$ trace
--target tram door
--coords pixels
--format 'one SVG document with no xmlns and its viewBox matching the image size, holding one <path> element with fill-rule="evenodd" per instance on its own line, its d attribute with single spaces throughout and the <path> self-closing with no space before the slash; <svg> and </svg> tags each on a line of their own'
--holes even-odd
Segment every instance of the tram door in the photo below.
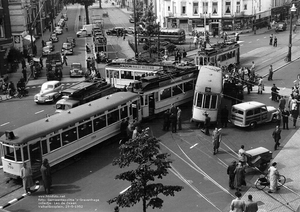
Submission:
<svg viewBox="0 0 300 212">
<path fill-rule="evenodd" d="M 132 102 L 132 111 L 133 119 L 141 120 L 142 118 L 141 110 L 140 101 L 136 101 Z"/>
<path fill-rule="evenodd" d="M 36 143 L 32 144 L 29 145 L 30 158 L 31 166 L 32 171 L 33 175 L 38 175 L 40 170 L 40 168 L 42 164 L 42 158 L 40 142 L 37 141 Z"/>
</svg>

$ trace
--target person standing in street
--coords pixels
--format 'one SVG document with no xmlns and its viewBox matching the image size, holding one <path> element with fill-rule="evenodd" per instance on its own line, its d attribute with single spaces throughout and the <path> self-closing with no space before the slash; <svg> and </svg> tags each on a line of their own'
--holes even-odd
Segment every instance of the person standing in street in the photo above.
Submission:
<svg viewBox="0 0 300 212">
<path fill-rule="evenodd" d="M 180 108 L 178 106 L 177 109 L 177 118 L 178 130 L 182 130 L 181 116 L 181 112 L 182 112 Z"/>
<path fill-rule="evenodd" d="M 281 130 L 279 126 L 277 125 L 275 129 L 272 134 L 272 136 L 274 140 L 275 144 L 274 146 L 274 150 L 278 150 L 276 149 L 278 148 L 280 144 L 279 142 L 281 138 Z"/>
<path fill-rule="evenodd" d="M 280 96 L 278 107 L 282 112 L 285 107 L 286 103 L 286 102 L 285 98 L 282 96 Z"/>
<path fill-rule="evenodd" d="M 204 128 L 205 129 L 200 130 L 204 133 L 206 134 L 204 135 L 210 135 L 209 131 L 210 123 L 210 118 L 207 112 L 205 112 L 204 115 L 205 115 Z"/>
<path fill-rule="evenodd" d="M 31 194 L 31 190 L 30 189 L 33 185 L 32 175 L 32 171 L 30 167 L 29 166 L 28 168 L 26 163 L 23 163 L 23 166 L 20 171 L 21 171 L 21 177 L 23 182 L 23 186 L 25 193 L 29 194 L 29 195 Z"/>
<path fill-rule="evenodd" d="M 48 159 L 45 158 L 43 161 L 42 165 L 40 169 L 42 177 L 44 189 L 46 194 L 50 194 L 50 190 L 52 183 L 51 169 L 49 164 Z"/>
<path fill-rule="evenodd" d="M 229 174 L 229 187 L 232 189 L 234 189 L 234 183 L 235 173 L 236 165 L 236 161 L 232 161 L 232 163 L 228 166 L 227 171 L 228 176 Z"/>
<path fill-rule="evenodd" d="M 283 129 L 285 129 L 289 130 L 288 124 L 289 118 L 290 113 L 285 109 L 287 108 L 284 108 L 282 112 L 283 125 Z"/>
<path fill-rule="evenodd" d="M 132 135 L 132 139 L 136 139 L 138 135 L 138 128 L 137 125 L 133 131 Z"/>
<path fill-rule="evenodd" d="M 232 200 L 231 205 L 230 203 L 230 208 L 231 212 L 244 212 L 245 208 L 245 202 L 241 199 L 242 195 L 238 190 L 237 192 L 235 192 L 236 199 Z"/>
<path fill-rule="evenodd" d="M 163 130 L 166 131 L 168 131 L 170 126 L 170 111 L 171 110 L 167 109 L 164 114 L 163 118 L 164 118 L 163 126 Z"/>
<path fill-rule="evenodd" d="M 67 58 L 65 53 L 62 57 L 63 57 L 62 60 L 63 58 L 63 63 L 61 64 L 66 64 L 64 65 L 68 66 L 67 62 Z"/>
<path fill-rule="evenodd" d="M 294 128 L 296 128 L 296 124 L 299 114 L 297 103 L 294 107 L 292 104 L 292 108 L 291 112 L 293 120 L 293 124 Z"/>
<path fill-rule="evenodd" d="M 241 147 L 238 152 L 239 163 L 240 162 L 243 164 L 241 165 L 245 165 L 247 161 L 246 151 L 244 149 L 244 145 L 241 145 Z"/>
<path fill-rule="evenodd" d="M 245 202 L 245 211 L 243 212 L 257 212 L 258 210 L 258 206 L 257 202 L 253 201 L 253 198 L 251 194 L 250 195 L 249 193 L 247 202 Z"/>
<path fill-rule="evenodd" d="M 277 38 L 278 37 L 274 36 L 274 45 L 272 46 L 277 47 Z"/>
<path fill-rule="evenodd" d="M 227 127 L 229 112 L 226 105 L 225 105 L 223 109 L 221 111 L 221 121 L 222 127 L 226 127 L 225 128 Z"/>
<path fill-rule="evenodd" d="M 272 81 L 273 79 L 273 69 L 272 65 L 270 65 L 269 70 L 268 81 Z"/>
<path fill-rule="evenodd" d="M 177 131 L 177 113 L 172 113 L 172 111 L 170 117 L 171 125 L 172 133 L 176 133 Z"/>
<path fill-rule="evenodd" d="M 261 76 L 258 81 L 258 94 L 262 94 L 262 93 L 264 89 L 264 85 L 262 76 Z"/>
<path fill-rule="evenodd" d="M 244 186 L 246 186 L 245 175 L 245 166 L 240 162 L 238 162 L 238 164 L 235 170 L 234 186 L 237 191 L 241 191 L 241 187 Z"/>
<path fill-rule="evenodd" d="M 22 73 L 24 81 L 26 82 L 27 80 L 27 71 L 26 67 L 22 69 Z"/>
<path fill-rule="evenodd" d="M 215 128 L 215 129 L 212 134 L 213 148 L 213 155 L 217 154 L 218 152 L 219 147 L 220 145 L 221 139 L 222 141 L 221 129 Z"/>
<path fill-rule="evenodd" d="M 269 45 L 271 45 L 272 47 L 273 41 L 273 34 L 270 34 L 270 40 Z"/>
<path fill-rule="evenodd" d="M 269 174 L 270 187 L 270 191 L 269 189 L 268 193 L 273 193 L 277 191 L 278 190 L 279 190 L 277 182 L 278 182 L 279 177 L 279 173 L 276 167 L 277 165 L 276 161 L 275 163 L 274 161 L 268 170 Z"/>
</svg>

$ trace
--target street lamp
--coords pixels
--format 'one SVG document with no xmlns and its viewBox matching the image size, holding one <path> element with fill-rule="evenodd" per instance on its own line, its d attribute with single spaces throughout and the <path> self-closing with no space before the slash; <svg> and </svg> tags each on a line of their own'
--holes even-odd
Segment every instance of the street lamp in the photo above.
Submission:
<svg viewBox="0 0 300 212">
<path fill-rule="evenodd" d="M 289 46 L 287 58 L 287 62 L 290 62 L 291 61 L 292 51 L 291 53 L 292 45 L 292 27 L 293 29 L 292 22 L 292 17 L 293 13 L 291 12 L 295 12 L 297 8 L 296 8 L 294 4 L 293 4 L 290 10 L 291 10 L 290 19 L 290 29 L 289 40 L 289 44 L 288 48 Z"/>
</svg>

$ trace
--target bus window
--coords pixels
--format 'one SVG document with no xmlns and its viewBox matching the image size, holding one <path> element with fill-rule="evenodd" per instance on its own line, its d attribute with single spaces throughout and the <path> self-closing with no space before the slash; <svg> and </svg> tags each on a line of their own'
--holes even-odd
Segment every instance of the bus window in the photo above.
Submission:
<svg viewBox="0 0 300 212">
<path fill-rule="evenodd" d="M 28 160 L 29 158 L 27 145 L 23 145 L 23 155 L 24 161 Z"/>
<path fill-rule="evenodd" d="M 122 107 L 121 110 L 121 119 L 127 118 L 128 116 L 128 107 L 126 106 L 124 107 Z"/>
<path fill-rule="evenodd" d="M 186 92 L 194 89 L 194 87 L 193 83 L 194 85 L 193 81 L 189 81 L 189 82 L 184 83 L 184 92 Z"/>
<path fill-rule="evenodd" d="M 88 122 L 87 122 L 78 126 L 78 128 L 79 138 L 81 138 L 91 133 L 92 133 L 92 122 L 90 121 Z"/>
<path fill-rule="evenodd" d="M 196 106 L 198 107 L 202 107 L 203 94 L 198 93 L 197 103 Z"/>
<path fill-rule="evenodd" d="M 22 149 L 18 146 L 15 146 L 16 154 L 16 161 L 22 161 L 21 150 Z"/>
<path fill-rule="evenodd" d="M 105 127 L 106 127 L 106 117 L 107 116 L 103 115 L 102 116 L 93 120 L 94 130 L 95 131 L 97 131 Z"/>
<path fill-rule="evenodd" d="M 161 92 L 160 96 L 160 100 L 163 100 L 171 97 L 171 88 L 167 88 L 162 91 Z"/>
<path fill-rule="evenodd" d="M 183 91 L 182 84 L 178 84 L 180 85 L 174 86 L 172 88 L 172 92 L 173 90 L 172 95 L 173 96 L 178 95 L 182 93 L 183 93 Z"/>
<path fill-rule="evenodd" d="M 72 142 L 76 140 L 77 140 L 77 131 L 76 129 L 78 128 L 74 127 L 76 128 L 72 128 L 62 133 L 62 144 L 63 146 Z"/>
<path fill-rule="evenodd" d="M 47 140 L 43 140 L 41 141 L 42 151 L 43 156 L 44 155 L 48 153 Z"/>
<path fill-rule="evenodd" d="M 14 148 L 10 146 L 4 146 L 4 158 L 15 161 L 14 150 Z"/>
<path fill-rule="evenodd" d="M 60 135 L 56 135 L 49 138 L 50 147 L 50 151 L 52 151 L 60 147 L 61 147 Z"/>
<path fill-rule="evenodd" d="M 107 114 L 108 120 L 108 125 L 110 125 L 120 120 L 119 114 L 119 110 L 114 110 L 116 111 L 113 111 Z"/>
<path fill-rule="evenodd" d="M 205 95 L 205 100 L 204 101 L 203 108 L 210 108 L 210 103 L 211 95 Z"/>
<path fill-rule="evenodd" d="M 213 97 L 212 95 L 211 108 L 212 109 L 216 109 L 217 107 L 217 97 L 215 94 Z"/>
</svg>

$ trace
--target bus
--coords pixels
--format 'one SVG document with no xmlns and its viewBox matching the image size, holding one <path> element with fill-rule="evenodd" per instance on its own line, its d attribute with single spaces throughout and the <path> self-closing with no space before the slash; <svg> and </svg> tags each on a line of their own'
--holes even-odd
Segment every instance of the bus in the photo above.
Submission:
<svg viewBox="0 0 300 212">
<path fill-rule="evenodd" d="M 233 41 L 228 41 L 230 42 L 218 43 L 204 49 L 201 49 L 196 55 L 194 60 L 196 65 L 200 66 L 207 65 L 217 66 L 219 67 L 224 66 L 229 67 L 240 63 L 240 46 L 237 42 Z"/>
<path fill-rule="evenodd" d="M 184 44 L 186 40 L 186 37 L 185 32 L 183 29 L 175 28 L 162 28 L 161 30 L 160 28 L 159 34 L 155 34 L 150 37 L 150 40 L 153 41 L 157 41 L 159 40 L 160 42 L 165 41 L 175 44 Z M 142 32 L 138 34 L 138 38 L 139 42 L 145 42 L 149 40 L 149 36 L 146 34 Z"/>
<path fill-rule="evenodd" d="M 65 160 L 78 154 L 98 144 L 119 134 L 121 121 L 126 118 L 130 120 L 141 120 L 140 98 L 138 94 L 127 92 L 118 92 L 88 103 L 46 118 L 20 127 L 11 131 L 7 131 L 0 138 L 0 149 L 2 157 L 3 170 L 6 176 L 16 179 L 20 177 L 20 171 L 24 162 L 31 168 L 34 176 L 38 176 L 41 164 L 44 158 L 48 159 L 51 166 L 58 164 Z"/>
<path fill-rule="evenodd" d="M 91 101 L 113 93 L 117 90 L 109 84 L 103 79 L 90 79 L 92 80 L 88 80 L 82 81 L 70 86 L 67 88 L 61 91 L 62 99 L 58 100 L 55 105 L 56 111 L 54 112 L 58 113 L 64 110 L 68 110 L 75 107 L 80 105 Z"/>
<path fill-rule="evenodd" d="M 192 100 L 194 92 L 195 84 L 197 78 L 198 72 L 198 67 L 194 66 L 165 66 L 163 71 L 158 72 L 155 76 L 148 76 L 144 77 L 139 81 L 134 82 L 128 87 L 128 91 L 139 93 L 141 96 L 141 106 L 143 120 L 144 119 L 152 118 L 156 115 L 163 112 L 171 107 L 172 103 L 176 106 L 183 104 Z"/>
<path fill-rule="evenodd" d="M 223 82 L 222 69 L 214 66 L 201 66 L 199 72 L 196 84 L 195 89 L 192 112 L 192 121 L 199 123 L 204 123 L 205 117 L 204 112 L 208 113 L 212 123 L 216 123 L 217 121 L 218 110 L 220 106 L 222 98 Z"/>
<path fill-rule="evenodd" d="M 135 81 L 140 79 L 145 76 L 150 76 L 154 75 L 159 71 L 163 69 L 163 65 L 159 65 L 151 64 L 152 65 L 133 62 L 129 62 L 123 61 L 125 62 L 113 62 L 106 65 L 105 70 L 105 78 L 107 82 L 117 88 L 124 88 L 124 86 L 127 86 Z"/>
</svg>

